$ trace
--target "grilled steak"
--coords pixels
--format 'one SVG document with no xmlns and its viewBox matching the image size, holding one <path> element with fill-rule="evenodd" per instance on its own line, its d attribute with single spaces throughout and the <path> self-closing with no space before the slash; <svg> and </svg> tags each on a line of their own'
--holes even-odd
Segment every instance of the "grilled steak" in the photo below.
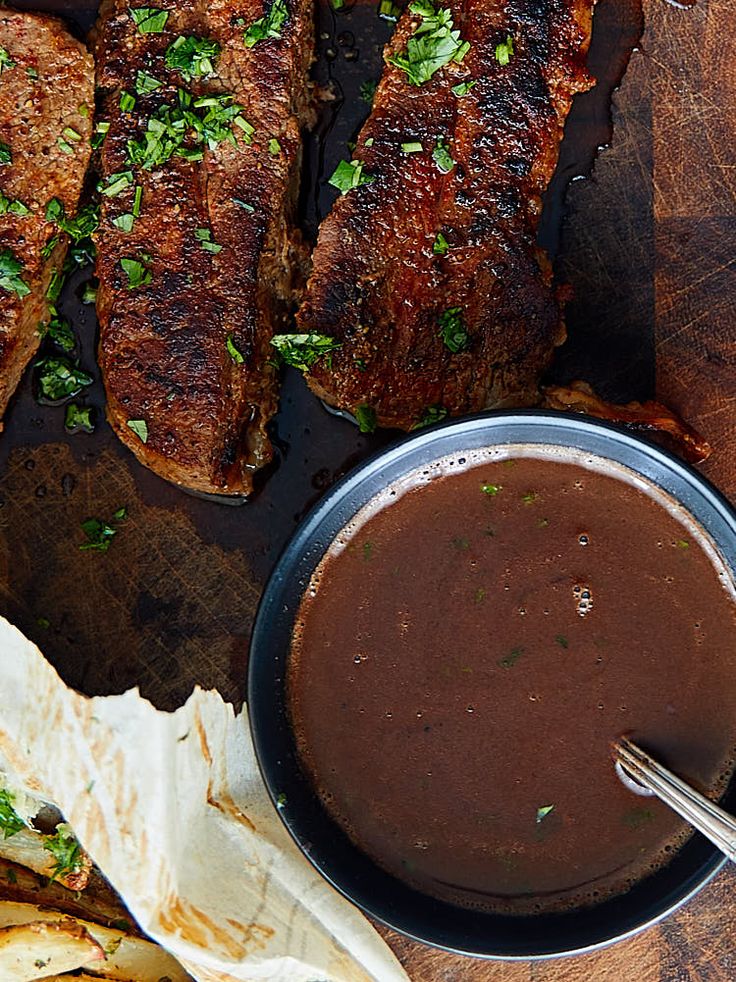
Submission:
<svg viewBox="0 0 736 982">
<path fill-rule="evenodd" d="M 416 0 L 402 18 L 386 54 L 386 63 L 370 116 L 359 135 L 352 169 L 345 162 L 335 178 L 346 190 L 321 226 L 305 301 L 297 317 L 301 333 L 330 336 L 341 347 L 315 363 L 308 377 L 312 389 L 329 403 L 357 413 L 362 423 L 409 428 L 447 415 L 528 403 L 537 399 L 537 382 L 565 333 L 561 307 L 552 286 L 550 264 L 535 242 L 542 197 L 556 165 L 564 124 L 574 95 L 592 85 L 585 66 L 595 0 L 453 0 L 447 9 L 433 8 L 430 0 Z"/>
<path fill-rule="evenodd" d="M 94 72 L 92 60 L 82 45 L 71 37 L 57 19 L 0 8 L 0 418 L 3 414 L 26 366 L 35 353 L 51 313 L 47 292 L 53 277 L 61 269 L 69 241 L 46 217 L 47 204 L 56 197 L 70 219 L 75 213 L 90 155 L 90 141 L 94 103 Z"/>
<path fill-rule="evenodd" d="M 99 84 L 105 93 L 104 117 L 111 124 L 102 149 L 103 201 L 98 241 L 100 361 L 108 397 L 108 416 L 115 430 L 142 463 L 170 481 L 205 493 L 244 494 L 251 491 L 253 472 L 272 457 L 265 426 L 277 406 L 276 377 L 269 340 L 289 314 L 303 256 L 300 240 L 292 225 L 301 157 L 300 128 L 309 117 L 307 76 L 313 48 L 311 6 L 307 0 L 259 0 L 197 0 L 184 4 L 159 0 L 154 8 L 123 0 L 105 0 L 95 34 Z"/>
</svg>

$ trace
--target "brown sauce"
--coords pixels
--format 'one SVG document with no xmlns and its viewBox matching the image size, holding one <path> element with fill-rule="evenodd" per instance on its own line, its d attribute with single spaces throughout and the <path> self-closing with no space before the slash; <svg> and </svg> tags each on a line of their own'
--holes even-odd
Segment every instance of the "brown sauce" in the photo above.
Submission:
<svg viewBox="0 0 736 982">
<path fill-rule="evenodd" d="M 430 895 L 465 906 L 519 913 L 591 904 L 622 891 L 663 864 L 688 835 L 688 828 L 658 800 L 638 797 L 619 783 L 610 760 L 610 743 L 625 731 L 692 782 L 717 797 L 731 773 L 736 742 L 736 610 L 725 571 L 693 521 L 619 477 L 571 462 L 520 456 L 452 470 L 387 498 L 343 532 L 315 573 L 300 612 L 289 668 L 289 701 L 302 762 L 328 811 L 362 850 L 388 871 Z"/>
</svg>

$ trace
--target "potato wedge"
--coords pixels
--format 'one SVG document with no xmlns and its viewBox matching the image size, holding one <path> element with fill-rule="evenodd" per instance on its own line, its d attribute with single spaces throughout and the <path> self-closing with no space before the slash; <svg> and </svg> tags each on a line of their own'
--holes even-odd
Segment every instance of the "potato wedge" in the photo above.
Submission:
<svg viewBox="0 0 736 982">
<path fill-rule="evenodd" d="M 190 982 L 191 977 L 169 953 L 153 942 L 79 918 L 71 918 L 59 912 L 30 904 L 0 901 L 0 927 L 23 924 L 38 920 L 53 922 L 62 922 L 71 920 L 85 929 L 99 945 L 105 954 L 105 960 L 94 964 L 94 974 L 104 978 L 125 982 L 132 979 L 136 982 L 159 982 L 163 978 L 167 978 L 172 982 Z"/>
<path fill-rule="evenodd" d="M 62 973 L 95 963 L 104 963 L 105 954 L 101 947 L 83 926 L 70 919 L 63 919 L 55 922 L 37 921 L 0 928 L 0 978 L 5 982 L 29 982 L 47 975 L 49 970 Z"/>
<path fill-rule="evenodd" d="M 74 871 L 55 876 L 57 861 L 54 856 L 46 847 L 48 838 L 35 830 L 28 828 L 24 828 L 5 838 L 0 835 L 0 858 L 28 868 L 61 884 L 74 891 L 83 890 L 88 882 L 92 863 L 83 851 L 79 854 L 78 865 Z"/>
</svg>

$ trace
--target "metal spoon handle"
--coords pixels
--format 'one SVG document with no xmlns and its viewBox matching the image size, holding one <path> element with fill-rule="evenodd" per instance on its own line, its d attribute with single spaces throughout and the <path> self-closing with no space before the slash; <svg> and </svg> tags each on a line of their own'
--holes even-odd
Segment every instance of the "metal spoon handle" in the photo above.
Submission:
<svg viewBox="0 0 736 982">
<path fill-rule="evenodd" d="M 622 737 L 614 746 L 614 758 L 633 779 L 652 792 L 704 835 L 732 861 L 736 862 L 736 819 L 687 784 L 628 739 Z"/>
</svg>

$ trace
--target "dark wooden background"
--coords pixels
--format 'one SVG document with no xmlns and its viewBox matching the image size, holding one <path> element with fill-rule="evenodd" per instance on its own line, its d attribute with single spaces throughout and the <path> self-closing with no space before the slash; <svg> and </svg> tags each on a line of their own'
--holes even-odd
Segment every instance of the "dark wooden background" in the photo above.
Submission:
<svg viewBox="0 0 736 982">
<path fill-rule="evenodd" d="M 288 376 L 274 428 L 278 461 L 252 502 L 240 506 L 212 503 L 171 488 L 136 464 L 102 420 L 102 387 L 97 381 L 91 399 L 101 410 L 95 435 L 65 436 L 62 410 L 35 404 L 28 377 L 12 407 L 0 443 L 0 610 L 43 649 L 68 683 L 91 695 L 118 692 L 135 685 L 160 708 L 174 709 L 196 684 L 216 688 L 237 704 L 244 696 L 248 636 L 262 585 L 293 525 L 322 491 L 369 450 L 394 436 L 361 437 L 350 423 L 327 415 L 296 376 Z M 572 183 L 560 237 L 562 191 L 568 179 L 586 172 L 598 143 L 609 143 L 608 95 L 642 29 L 636 0 L 600 0 L 591 66 L 602 79 L 602 86 L 577 104 L 544 225 L 543 239 L 558 255 L 558 271 L 576 287 L 569 313 L 570 340 L 557 359 L 554 378 L 586 377 L 608 397 L 624 400 L 658 394 L 701 428 L 716 449 L 704 470 L 736 499 L 736 111 L 736 6 L 732 0 L 701 0 L 688 11 L 662 0 L 644 0 L 645 31 L 614 101 L 612 145 L 599 155 L 592 178 Z M 687 982 L 736 979 L 735 875 L 723 872 L 691 904 L 660 926 L 598 954 L 547 963 L 496 964 L 446 956 L 385 932 L 415 982 Z M 308 231 L 330 202 L 322 184 L 368 109 L 357 97 L 360 83 L 380 70 L 380 47 L 391 31 L 365 0 L 342 14 L 320 11 L 318 80 L 334 80 L 339 98 L 324 115 L 318 136 L 308 147 L 304 211 Z M 130 515 L 107 555 L 80 551 L 82 521 L 90 516 L 108 518 L 124 504 Z M 96 324 L 93 311 L 80 305 L 81 282 L 87 274 L 77 275 L 63 302 L 83 338 L 83 365 L 93 369 Z M 89 26 L 97 3 L 30 0 L 17 5 L 64 11 L 79 32 Z"/>
</svg>

